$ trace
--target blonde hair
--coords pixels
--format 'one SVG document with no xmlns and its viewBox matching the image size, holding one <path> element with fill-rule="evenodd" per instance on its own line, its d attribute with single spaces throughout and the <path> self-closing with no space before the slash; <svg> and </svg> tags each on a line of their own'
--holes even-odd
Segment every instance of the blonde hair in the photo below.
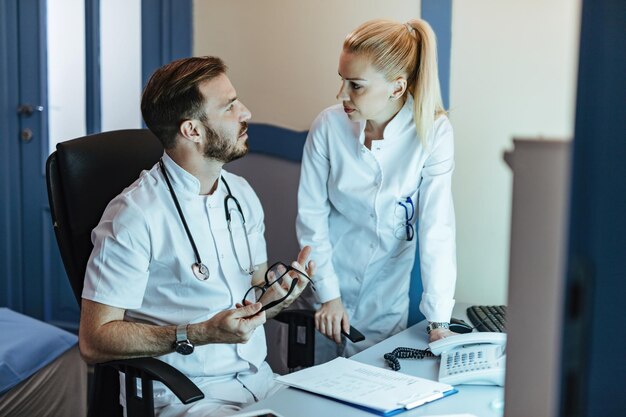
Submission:
<svg viewBox="0 0 626 417">
<path fill-rule="evenodd" d="M 364 54 L 372 60 L 372 65 L 390 81 L 404 76 L 407 80 L 407 90 L 414 96 L 414 118 L 419 139 L 424 143 L 436 119 L 441 115 L 446 113 L 442 101 L 438 74 L 436 36 L 428 23 L 420 19 L 413 19 L 405 24 L 387 20 L 378 19 L 365 22 L 346 37 L 343 46 L 345 51 L 357 54 Z"/>
</svg>

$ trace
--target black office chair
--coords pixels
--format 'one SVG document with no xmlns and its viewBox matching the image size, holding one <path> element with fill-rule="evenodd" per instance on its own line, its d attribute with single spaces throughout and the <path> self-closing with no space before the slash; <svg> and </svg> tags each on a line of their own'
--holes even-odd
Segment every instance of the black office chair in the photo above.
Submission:
<svg viewBox="0 0 626 417">
<path fill-rule="evenodd" d="M 93 247 L 90 236 L 92 230 L 98 223 L 108 203 L 126 187 L 136 180 L 142 170 L 151 168 L 164 152 L 157 138 L 148 130 L 123 130 L 93 135 L 57 144 L 57 150 L 47 159 L 46 172 L 49 201 L 53 224 L 62 260 L 75 296 L 80 306 L 84 278 L 87 262 Z M 119 371 L 126 373 L 127 416 L 154 416 L 152 381 L 162 381 L 185 404 L 201 399 L 205 396 L 186 376 L 168 364 L 154 358 L 138 358 L 97 364 L 94 369 L 94 381 L 88 417 L 123 416 L 123 411 L 119 403 Z M 136 396 L 136 377 L 142 381 L 142 398 Z"/>
<path fill-rule="evenodd" d="M 294 309 L 290 310 L 284 310 L 273 319 L 288 325 L 287 356 L 287 366 L 290 373 L 300 368 L 306 368 L 314 365 L 315 339 L 314 311 L 303 309 Z"/>
<path fill-rule="evenodd" d="M 91 240 L 91 231 L 98 223 L 108 203 L 126 187 L 136 180 L 142 170 L 151 168 L 163 154 L 163 148 L 158 139 L 148 130 L 135 129 L 115 131 L 96 134 L 60 143 L 47 160 L 46 173 L 50 209 L 56 237 L 63 263 L 76 299 L 80 306 L 86 266 L 93 247 Z M 152 380 L 163 382 L 185 404 L 201 399 L 205 396 L 186 376 L 168 364 L 153 358 L 138 358 L 97 364 L 94 369 L 94 381 L 89 409 L 89 417 L 122 416 L 124 412 L 119 404 L 119 371 L 126 373 L 127 412 L 129 417 L 140 416 L 154 416 L 152 392 Z M 314 326 L 310 312 L 292 310 L 283 312 L 275 318 L 289 325 L 288 357 L 291 368 L 313 365 L 314 337 Z M 143 396 L 139 398 L 136 394 L 136 378 L 141 379 Z M 304 326 L 306 337 L 297 337 L 298 328 Z"/>
</svg>

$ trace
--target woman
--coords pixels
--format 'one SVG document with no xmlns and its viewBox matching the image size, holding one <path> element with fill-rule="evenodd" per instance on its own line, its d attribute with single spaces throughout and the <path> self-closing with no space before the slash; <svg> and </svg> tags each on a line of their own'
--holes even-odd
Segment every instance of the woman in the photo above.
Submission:
<svg viewBox="0 0 626 417">
<path fill-rule="evenodd" d="M 451 190 L 451 179 L 454 166 L 453 132 L 442 103 L 437 68 L 436 36 L 424 20 L 412 20 L 405 24 L 382 20 L 373 20 L 363 24 L 346 37 L 339 62 L 341 87 L 336 98 L 342 102 L 325 110 L 314 121 L 304 148 L 298 196 L 297 234 L 301 246 L 309 245 L 315 248 L 318 269 L 316 285 L 320 306 L 315 315 L 316 328 L 334 343 L 318 344 L 317 363 L 339 356 L 349 356 L 406 328 L 408 315 L 410 274 L 414 263 L 417 239 L 424 291 L 419 308 L 430 323 L 428 329 L 431 342 L 454 333 L 447 330 L 452 310 L 456 276 L 455 222 Z M 351 324 L 365 334 L 366 340 L 357 344 L 342 339 L 341 331 L 348 331 Z"/>
</svg>

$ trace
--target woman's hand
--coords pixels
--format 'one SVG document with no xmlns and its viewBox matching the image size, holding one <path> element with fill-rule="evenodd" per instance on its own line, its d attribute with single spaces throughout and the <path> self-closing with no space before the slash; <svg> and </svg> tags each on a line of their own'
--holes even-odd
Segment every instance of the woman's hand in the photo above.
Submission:
<svg viewBox="0 0 626 417">
<path fill-rule="evenodd" d="M 322 306 L 315 314 L 315 325 L 317 330 L 324 335 L 338 344 L 342 343 L 341 332 L 342 330 L 348 333 L 350 327 L 349 318 L 344 308 L 340 298 L 337 298 L 322 304 Z"/>
<path fill-rule="evenodd" d="M 450 331 L 449 329 L 442 328 L 432 329 L 429 335 L 429 343 L 432 342 L 448 337 L 456 335 L 458 335 L 458 333 Z"/>
</svg>

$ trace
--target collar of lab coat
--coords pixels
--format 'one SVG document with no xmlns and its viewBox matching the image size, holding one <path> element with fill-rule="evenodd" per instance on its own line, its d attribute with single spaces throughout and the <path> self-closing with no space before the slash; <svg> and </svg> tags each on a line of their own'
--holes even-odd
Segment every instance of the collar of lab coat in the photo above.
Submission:
<svg viewBox="0 0 626 417">
<path fill-rule="evenodd" d="M 377 147 L 380 148 L 384 147 L 395 139 L 399 138 L 402 132 L 406 130 L 408 124 L 408 128 L 414 123 L 413 112 L 413 98 L 411 94 L 407 92 L 407 98 L 403 106 L 400 110 L 389 122 L 385 128 L 383 134 L 383 140 L 377 141 Z M 364 129 L 365 131 L 366 121 L 360 121 L 360 126 L 359 147 L 364 144 L 365 136 Z"/>
<path fill-rule="evenodd" d="M 168 155 L 164 151 L 163 160 L 170 180 L 177 194 L 182 193 L 185 197 L 199 196 L 201 184 L 199 180 L 193 175 L 180 166 Z M 217 190 L 212 195 L 207 197 L 215 196 L 222 186 L 222 181 L 219 180 Z"/>
</svg>

